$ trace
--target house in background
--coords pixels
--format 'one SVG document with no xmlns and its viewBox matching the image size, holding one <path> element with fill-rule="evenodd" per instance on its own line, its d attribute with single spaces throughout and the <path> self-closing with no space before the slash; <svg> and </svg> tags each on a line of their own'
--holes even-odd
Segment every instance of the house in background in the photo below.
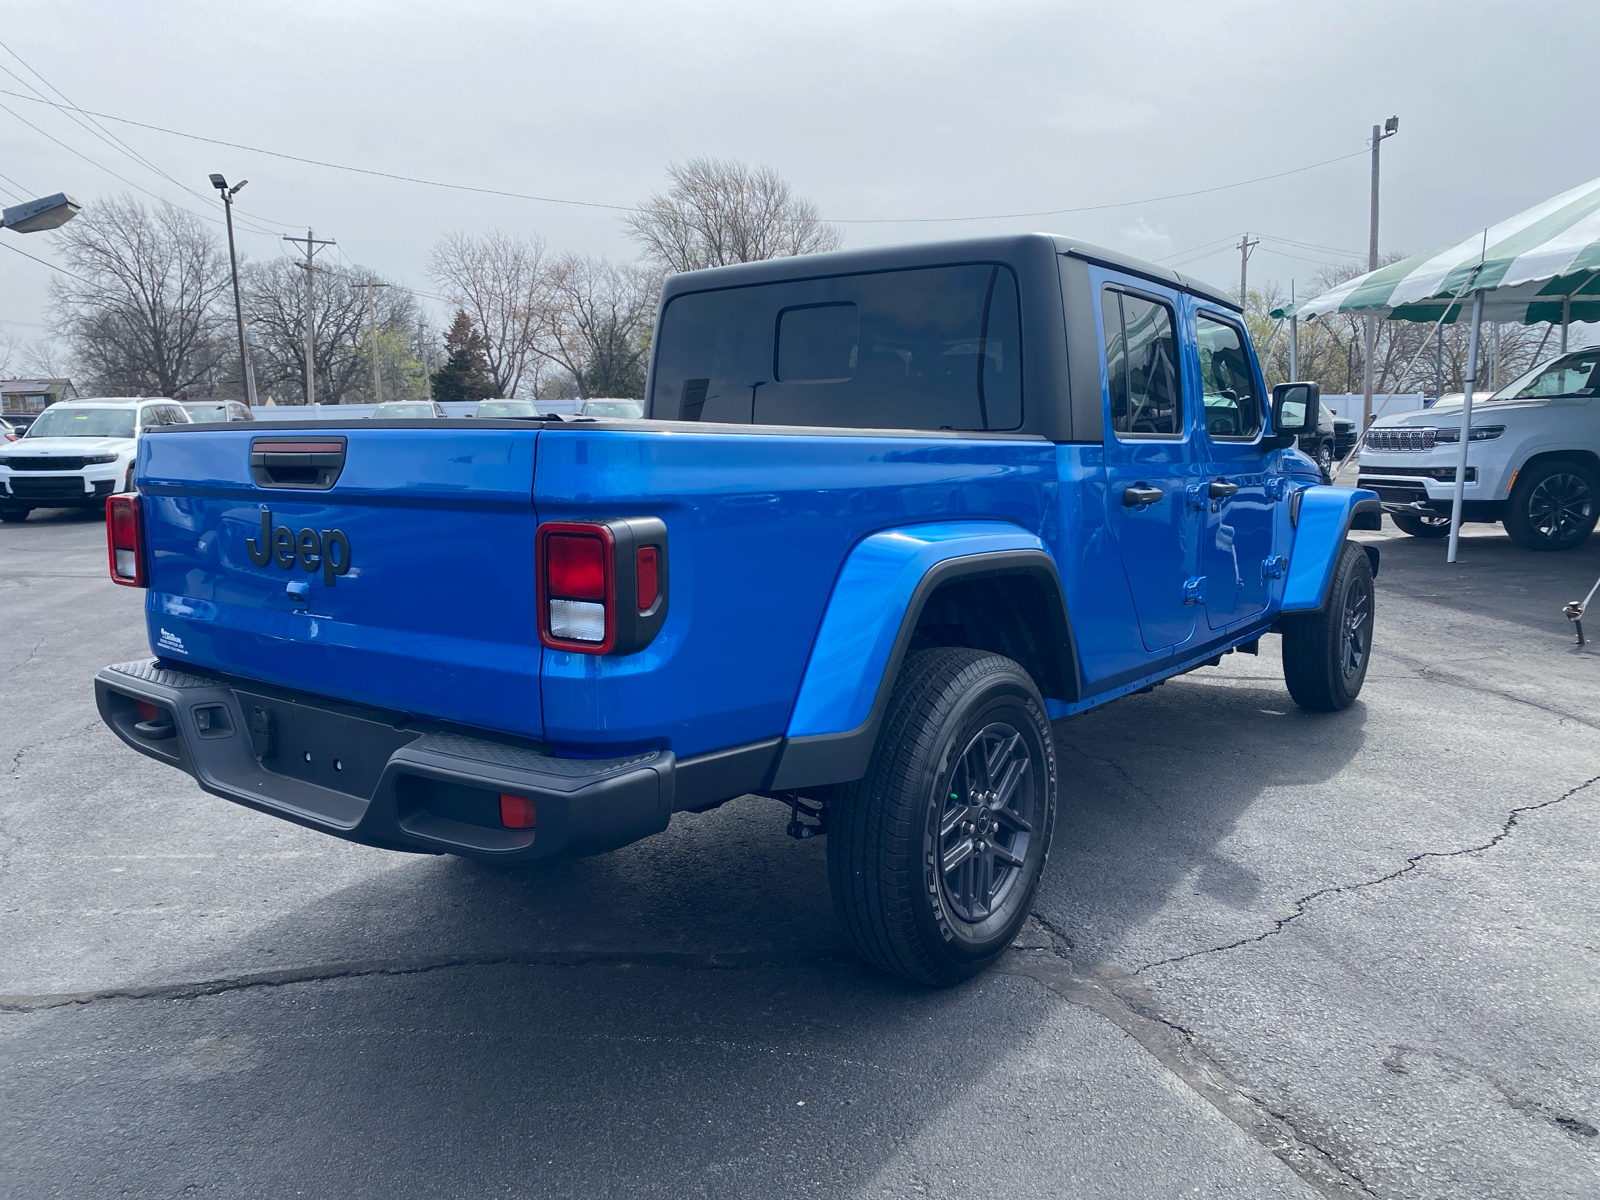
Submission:
<svg viewBox="0 0 1600 1200">
<path fill-rule="evenodd" d="M 35 416 L 51 404 L 61 400 L 76 399 L 78 394 L 68 378 L 32 379 L 0 380 L 0 416 Z"/>
</svg>

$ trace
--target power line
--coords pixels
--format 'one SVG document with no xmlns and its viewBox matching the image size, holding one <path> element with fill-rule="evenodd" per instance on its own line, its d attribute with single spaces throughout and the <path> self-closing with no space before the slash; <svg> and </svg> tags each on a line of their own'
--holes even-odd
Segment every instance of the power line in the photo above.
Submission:
<svg viewBox="0 0 1600 1200">
<path fill-rule="evenodd" d="M 640 211 L 634 206 L 547 196 L 423 178 L 289 154 L 235 142 L 211 138 L 93 110 L 80 110 L 88 115 L 181 138 L 325 168 L 432 187 L 500 197 L 629 213 Z M 945 223 L 1028 218 L 1110 210 L 1204 195 L 1291 176 L 1367 154 L 1365 149 L 1296 168 L 1206 188 L 1139 199 L 1032 212 L 946 217 L 828 218 L 835 224 Z M 61 108 L 56 102 L 0 89 L 0 94 Z"/>
<path fill-rule="evenodd" d="M 0 109 L 12 115 L 21 122 L 64 149 L 131 187 L 163 203 L 171 203 L 167 199 L 103 165 L 85 154 L 23 118 L 7 105 L 0 103 Z M 183 210 L 219 225 L 225 223 L 221 220 L 203 213 L 194 213 L 192 209 Z M 261 229 L 249 230 L 264 236 L 278 236 L 271 231 Z"/>
<path fill-rule="evenodd" d="M 1055 216 L 1123 208 L 1214 193 L 1294 175 L 1367 154 L 1368 150 L 1364 149 L 1316 163 L 1276 173 L 1207 188 L 1134 200 L 1031 212 L 959 217 L 855 219 L 829 218 L 833 223 L 842 224 L 930 223 L 945 223 Z"/>
<path fill-rule="evenodd" d="M 0 40 L 0 47 L 65 103 L 57 105 L 35 86 L 1 63 L 0 69 L 36 94 L 41 99 L 64 111 L 73 122 L 136 163 L 151 171 L 196 199 L 209 204 L 210 197 L 196 191 L 162 169 L 151 160 L 101 125 L 89 114 L 7 44 Z M 291 226 L 265 218 L 256 218 L 287 228 Z M 248 214 L 240 213 L 241 218 L 250 219 Z M 273 232 L 262 229 L 256 232 L 269 233 Z"/>
<path fill-rule="evenodd" d="M 19 254 L 51 269 L 85 283 L 92 282 L 76 274 L 48 261 L 30 254 L 13 245 L 8 241 L 0 241 L 0 246 Z"/>
</svg>

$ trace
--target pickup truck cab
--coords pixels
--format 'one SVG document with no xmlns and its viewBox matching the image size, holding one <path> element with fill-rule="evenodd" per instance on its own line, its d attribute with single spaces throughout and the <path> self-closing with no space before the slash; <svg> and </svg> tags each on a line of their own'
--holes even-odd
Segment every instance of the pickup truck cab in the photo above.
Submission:
<svg viewBox="0 0 1600 1200">
<path fill-rule="evenodd" d="M 1574 548 L 1587 540 L 1600 515 L 1600 348 L 1593 347 L 1544 362 L 1486 398 L 1475 399 L 1463 491 L 1463 521 L 1502 522 L 1512 540 L 1528 550 L 1557 551 Z M 1448 535 L 1459 451 L 1463 396 L 1445 397 L 1429 409 L 1379 419 L 1369 431 L 1359 458 L 1359 486 L 1375 491 L 1398 528 L 1415 537 L 1440 538 Z"/>
<path fill-rule="evenodd" d="M 837 913 L 865 958 L 929 985 L 964 979 L 1000 954 L 1025 919 L 1048 852 L 1060 780 L 1051 724 L 1282 635 L 1285 680 L 1302 707 L 1334 711 L 1356 698 L 1371 658 L 1375 556 L 1345 539 L 1348 528 L 1378 518 L 1372 493 L 1325 486 L 1294 440 L 1317 423 L 1316 385 L 1281 385 L 1270 402 L 1238 309 L 1226 295 L 1170 271 L 1066 239 L 1033 235 L 789 258 L 671 276 L 662 291 L 643 419 L 331 421 L 160 431 L 141 443 L 136 494 L 112 502 L 110 567 L 117 582 L 145 588 L 152 659 L 106 667 L 95 680 L 101 715 L 128 745 L 191 773 L 208 792 L 370 846 L 510 861 L 604 851 L 665 829 L 671 816 L 756 792 L 785 802 L 795 836 L 825 833 Z"/>
</svg>

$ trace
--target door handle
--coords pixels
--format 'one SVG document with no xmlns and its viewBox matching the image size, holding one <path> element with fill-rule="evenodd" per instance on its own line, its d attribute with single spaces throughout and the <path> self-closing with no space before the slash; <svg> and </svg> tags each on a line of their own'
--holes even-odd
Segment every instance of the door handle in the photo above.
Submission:
<svg viewBox="0 0 1600 1200">
<path fill-rule="evenodd" d="M 1126 487 L 1123 493 L 1123 503 L 1125 507 L 1140 507 L 1156 503 L 1164 497 L 1161 489 L 1145 485 Z"/>
<path fill-rule="evenodd" d="M 1211 499 L 1220 499 L 1230 497 L 1240 489 L 1237 484 L 1223 480 L 1214 480 L 1208 485 L 1207 494 Z"/>
</svg>

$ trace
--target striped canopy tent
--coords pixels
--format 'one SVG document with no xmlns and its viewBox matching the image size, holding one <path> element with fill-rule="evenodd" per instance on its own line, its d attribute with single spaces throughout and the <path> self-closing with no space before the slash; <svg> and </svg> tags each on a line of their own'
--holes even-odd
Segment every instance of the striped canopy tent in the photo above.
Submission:
<svg viewBox="0 0 1600 1200">
<path fill-rule="evenodd" d="M 1527 323 L 1560 322 L 1561 350 L 1565 352 L 1570 321 L 1600 321 L 1600 178 L 1559 195 L 1448 246 L 1419 254 L 1357 277 L 1310 300 L 1274 312 L 1274 316 L 1309 319 L 1337 312 L 1395 320 L 1450 323 L 1460 319 L 1470 298 L 1472 322 L 1447 561 L 1456 562 L 1478 355 L 1481 322 Z"/>
<path fill-rule="evenodd" d="M 1600 179 L 1593 180 L 1443 248 L 1420 253 L 1357 277 L 1314 298 L 1278 312 L 1305 320 L 1338 311 L 1399 320 L 1453 323 L 1460 318 L 1476 291 L 1484 291 L 1483 320 L 1512 323 L 1600 321 Z"/>
</svg>

